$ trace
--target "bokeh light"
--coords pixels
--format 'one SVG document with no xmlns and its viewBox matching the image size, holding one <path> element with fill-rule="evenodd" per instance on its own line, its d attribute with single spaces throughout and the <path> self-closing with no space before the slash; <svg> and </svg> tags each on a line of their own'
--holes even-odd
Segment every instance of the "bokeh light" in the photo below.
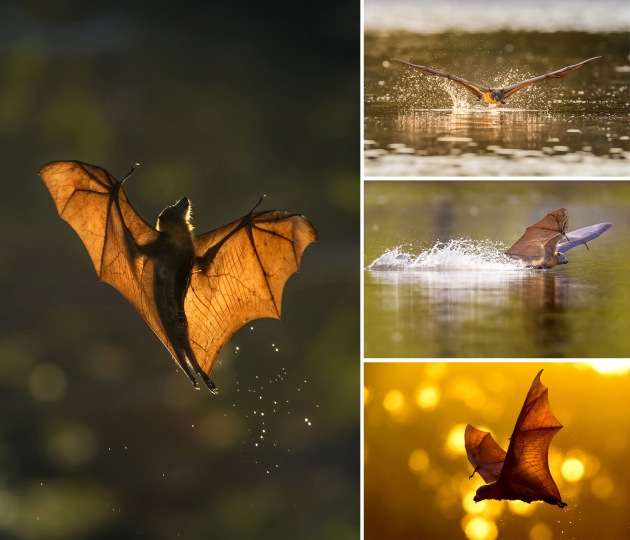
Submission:
<svg viewBox="0 0 630 540">
<path fill-rule="evenodd" d="M 383 406 L 388 413 L 392 414 L 396 414 L 400 412 L 403 408 L 405 404 L 405 400 L 404 396 L 400 390 L 395 389 L 388 392 L 383 400 Z"/>
<path fill-rule="evenodd" d="M 425 383 L 416 390 L 415 397 L 415 401 L 419 408 L 426 410 L 432 410 L 436 408 L 439 402 L 441 394 L 438 386 L 430 383 Z"/>
<path fill-rule="evenodd" d="M 563 462 L 561 469 L 562 475 L 567 481 L 572 482 L 576 482 L 580 480 L 584 475 L 585 469 L 584 464 L 579 459 L 575 458 L 569 458 Z"/>
<path fill-rule="evenodd" d="M 418 448 L 413 451 L 410 455 L 408 460 L 409 468 L 415 473 L 419 473 L 424 471 L 428 468 L 430 461 L 428 453 L 424 449 Z"/>
<path fill-rule="evenodd" d="M 553 533 L 550 527 L 546 523 L 542 522 L 537 522 L 539 523 L 534 524 L 530 530 L 529 537 L 530 540 L 553 540 Z"/>
<path fill-rule="evenodd" d="M 620 359 L 611 358 L 607 359 L 600 359 L 588 361 L 585 363 L 591 366 L 595 371 L 607 375 L 624 375 L 630 372 L 630 360 L 626 359 Z"/>
<path fill-rule="evenodd" d="M 587 420 L 599 411 L 603 399 L 621 402 L 626 394 L 628 380 L 617 374 L 605 374 L 589 369 L 577 369 L 574 363 L 535 365 L 524 363 L 465 363 L 441 364 L 435 370 L 441 377 L 438 381 L 427 376 L 433 364 L 413 363 L 368 363 L 365 367 L 365 386 L 370 388 L 370 401 L 365 410 L 365 436 L 370 454 L 365 466 L 365 507 L 366 539 L 387 538 L 455 538 L 463 533 L 469 539 L 506 538 L 524 540 L 558 538 L 564 534 L 579 538 L 586 530 L 591 535 L 602 534 L 582 518 L 595 513 L 605 517 L 605 529 L 616 534 L 620 529 L 620 507 L 628 489 L 617 478 L 630 479 L 626 468 L 621 466 L 630 414 L 625 407 L 612 407 L 609 414 L 595 422 Z M 552 440 L 548 454 L 549 467 L 563 500 L 569 504 L 563 511 L 542 501 L 531 502 L 486 500 L 474 503 L 475 491 L 485 482 L 477 473 L 469 480 L 472 469 L 465 452 L 464 436 L 467 423 L 490 433 L 504 450 L 508 449 L 510 436 L 532 378 L 544 366 L 542 381 L 548 388 L 552 411 L 564 427 Z M 418 405 L 418 397 L 423 389 L 437 387 L 440 393 L 434 407 L 427 409 Z M 419 516 L 418 507 L 429 509 Z"/>
<path fill-rule="evenodd" d="M 611 478 L 605 475 L 601 475 L 591 480 L 591 491 L 597 498 L 601 499 L 605 499 L 610 498 L 614 490 L 614 484 Z"/>
<path fill-rule="evenodd" d="M 479 516 L 472 518 L 464 524 L 464 531 L 468 540 L 495 540 L 498 536 L 498 530 L 494 522 Z"/>
</svg>

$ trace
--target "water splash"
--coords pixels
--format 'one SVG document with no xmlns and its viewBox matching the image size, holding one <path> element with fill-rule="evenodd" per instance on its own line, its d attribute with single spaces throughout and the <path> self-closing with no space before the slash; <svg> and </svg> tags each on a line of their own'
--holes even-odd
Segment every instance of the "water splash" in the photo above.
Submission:
<svg viewBox="0 0 630 540">
<path fill-rule="evenodd" d="M 387 251 L 367 266 L 366 270 L 407 270 L 411 271 L 426 269 L 481 270 L 516 270 L 521 271 L 525 269 L 524 265 L 519 261 L 509 257 L 504 252 L 506 248 L 502 243 L 488 240 L 478 241 L 467 239 L 457 239 L 446 242 L 438 241 L 433 247 L 416 255 L 408 252 L 400 246 L 395 247 Z"/>
</svg>

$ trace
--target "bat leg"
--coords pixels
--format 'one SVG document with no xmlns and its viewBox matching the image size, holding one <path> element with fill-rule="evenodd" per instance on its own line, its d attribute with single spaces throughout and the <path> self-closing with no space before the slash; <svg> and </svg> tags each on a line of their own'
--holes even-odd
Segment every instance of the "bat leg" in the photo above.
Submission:
<svg viewBox="0 0 630 540">
<path fill-rule="evenodd" d="M 477 467 L 476 467 L 472 474 L 469 477 L 469 479 L 472 479 L 474 475 L 478 470 L 481 467 L 479 466 Z"/>
<path fill-rule="evenodd" d="M 218 394 L 218 390 L 216 386 L 210 378 L 202 371 L 200 371 L 199 374 L 209 390 L 214 394 Z"/>
<path fill-rule="evenodd" d="M 187 345 L 184 350 L 188 362 L 197 374 L 200 376 L 207 387 L 213 394 L 218 394 L 218 389 L 214 383 L 198 364 L 194 353 L 189 345 Z M 193 376 L 188 371 L 189 377 Z"/>
<path fill-rule="evenodd" d="M 181 368 L 187 376 L 195 389 L 199 390 L 199 386 L 194 376 L 191 372 L 187 364 L 186 359 L 186 354 L 183 348 L 181 349 L 176 349 L 177 356 L 175 359 Z"/>
</svg>

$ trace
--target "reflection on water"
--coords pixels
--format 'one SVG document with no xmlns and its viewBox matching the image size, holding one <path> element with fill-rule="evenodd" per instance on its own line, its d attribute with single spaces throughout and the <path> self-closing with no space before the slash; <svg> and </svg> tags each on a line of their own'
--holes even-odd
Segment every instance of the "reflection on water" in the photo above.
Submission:
<svg viewBox="0 0 630 540">
<path fill-rule="evenodd" d="M 437 110 L 415 110 L 409 113 L 366 118 L 365 127 L 365 176 L 472 176 L 499 175 L 558 176 L 562 175 L 591 176 L 626 175 L 630 169 L 630 138 L 624 116 L 612 114 L 604 116 L 516 109 L 479 107 L 475 108 Z M 381 113 L 392 109 L 380 106 Z"/>
<path fill-rule="evenodd" d="M 630 102 L 630 86 L 627 33 L 597 36 L 569 32 L 554 37 L 554 50 L 540 47 L 541 34 L 501 32 L 477 35 L 425 35 L 396 32 L 373 32 L 365 35 L 365 175 L 369 177 L 474 175 L 621 176 L 628 174 L 630 155 L 630 130 L 627 119 Z M 500 87 L 597 55 L 603 57 L 564 78 L 528 87 L 510 97 L 507 106 L 494 107 L 478 101 L 464 90 L 445 79 L 425 76 L 389 61 L 393 57 L 400 57 L 495 87 Z"/>
<path fill-rule="evenodd" d="M 520 313 L 521 334 L 528 335 L 535 347 L 524 355 L 558 356 L 571 340 L 570 329 L 566 319 L 557 316 L 567 310 L 570 285 L 569 276 L 548 271 L 537 271 L 526 269 L 443 269 L 432 269 L 389 271 L 370 270 L 366 280 L 370 296 L 390 323 L 391 338 L 385 342 L 381 333 L 374 337 L 372 324 L 366 330 L 366 357 L 411 356 L 460 357 L 479 356 L 502 357 L 511 355 L 509 340 L 505 333 L 509 331 L 509 324 L 516 324 L 516 315 Z"/>
<path fill-rule="evenodd" d="M 625 369 L 605 376 L 587 364 L 531 363 L 366 363 L 364 396 L 365 422 L 365 539 L 460 538 L 475 540 L 581 537 L 623 538 L 628 523 L 621 509 L 625 503 L 624 490 L 630 479 L 630 468 L 622 458 L 629 443 L 630 408 L 614 407 L 610 414 L 592 414 L 601 410 L 601 402 L 624 402 L 629 379 L 628 360 L 616 362 Z M 491 431 L 498 444 L 505 449 L 531 378 L 543 367 L 543 383 L 548 387 L 551 406 L 564 428 L 556 435 L 549 448 L 549 468 L 568 507 L 564 511 L 540 501 L 529 504 L 518 501 L 473 501 L 474 493 L 483 482 L 477 475 L 469 480 L 472 471 L 464 447 L 464 430 L 468 423 Z"/>
</svg>

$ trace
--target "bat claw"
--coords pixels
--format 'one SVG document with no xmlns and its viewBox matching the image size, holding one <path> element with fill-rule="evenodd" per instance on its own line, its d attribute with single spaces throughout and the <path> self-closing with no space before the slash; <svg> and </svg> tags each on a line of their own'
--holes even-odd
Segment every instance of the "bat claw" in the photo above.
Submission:
<svg viewBox="0 0 630 540">
<path fill-rule="evenodd" d="M 209 390 L 214 394 L 218 394 L 218 390 L 216 386 L 212 380 L 210 379 L 206 373 L 200 370 L 196 372 L 201 376 L 201 377 L 203 381 L 206 385 Z"/>
<path fill-rule="evenodd" d="M 135 172 L 136 168 L 140 167 L 140 164 L 138 163 L 134 163 L 136 164 L 132 165 L 131 169 L 127 175 L 122 179 L 120 183 L 121 185 Z"/>
<path fill-rule="evenodd" d="M 207 387 L 210 391 L 210 392 L 214 394 L 218 394 L 218 390 L 216 386 L 210 378 L 204 377 L 204 383 L 205 381 Z"/>
</svg>

